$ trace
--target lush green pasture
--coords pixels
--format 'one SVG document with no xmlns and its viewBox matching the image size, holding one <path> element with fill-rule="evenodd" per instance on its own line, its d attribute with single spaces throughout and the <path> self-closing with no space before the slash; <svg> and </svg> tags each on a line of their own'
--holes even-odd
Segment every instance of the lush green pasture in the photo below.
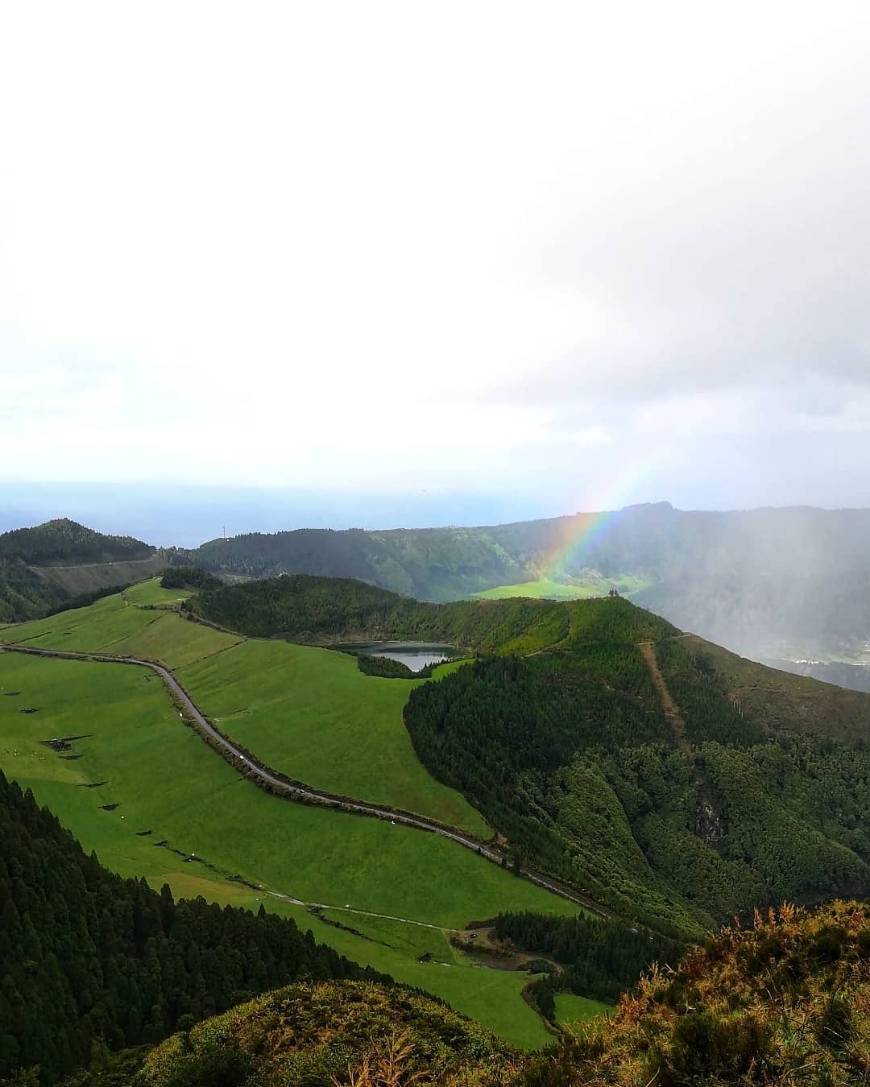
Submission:
<svg viewBox="0 0 870 1087">
<path fill-rule="evenodd" d="M 484 820 L 459 793 L 437 782 L 418 761 L 401 715 L 411 689 L 420 682 L 364 676 L 351 655 L 276 641 L 249 640 L 228 651 L 178 670 L 178 678 L 221 729 L 253 751 L 269 765 L 297 779 L 331 791 L 420 812 L 487 838 L 490 832 Z"/>
<path fill-rule="evenodd" d="M 43 647 L 139 656 L 162 661 L 173 669 L 203 711 L 223 729 L 273 767 L 300 781 L 334 792 L 412 810 L 488 838 L 490 831 L 482 817 L 459 793 L 437 782 L 417 759 L 401 715 L 410 692 L 418 682 L 362 675 L 353 656 L 279 641 L 243 639 L 183 618 L 174 612 L 136 606 L 177 590 L 162 590 L 156 578 L 89 606 L 0 631 L 0 639 Z M 460 665 L 452 663 L 437 671 L 442 676 Z"/>
<path fill-rule="evenodd" d="M 170 667 L 175 668 L 218 652 L 238 643 L 242 639 L 182 618 L 173 612 L 141 607 L 129 601 L 131 592 L 150 596 L 159 584 L 150 580 L 116 595 L 106 597 L 87 607 L 68 611 L 0 631 L 0 641 L 14 641 L 38 647 L 120 655 L 133 654 L 160 660 Z"/>
<path fill-rule="evenodd" d="M 152 606 L 166 606 L 176 604 L 188 598 L 191 594 L 190 590 L 183 588 L 164 589 L 159 578 L 153 578 L 130 586 L 122 594 L 127 601 L 133 604 Z"/>
<path fill-rule="evenodd" d="M 267 893 L 273 891 L 303 900 L 378 913 L 453 929 L 508 909 L 571 913 L 572 906 L 440 837 L 379 821 L 295 804 L 270 796 L 243 779 L 180 722 L 158 678 L 133 666 L 41 659 L 0 652 L 0 763 L 7 774 L 30 787 L 107 866 L 126 875 L 144 874 L 155 887 L 168 881 L 178 895 L 201 893 L 211 899 L 255 906 L 260 897 L 270 910 L 301 912 Z M 367 935 L 368 939 L 312 919 L 316 934 L 349 955 L 439 995 L 521 1045 L 540 1045 L 547 1040 L 540 1022 L 518 995 L 524 978 L 471 966 L 436 930 L 368 918 L 339 909 L 325 914 Z M 39 742 L 44 739 L 83 734 L 68 753 L 82 756 L 70 761 Z M 227 880 L 233 873 L 264 887 L 258 892 Z M 431 952 L 435 963 L 415 962 L 424 949 Z"/>
<path fill-rule="evenodd" d="M 648 581 L 636 575 L 620 575 L 611 579 L 591 575 L 583 578 L 577 578 L 565 582 L 544 578 L 517 584 L 500 586 L 473 594 L 477 599 L 503 599 L 524 597 L 537 599 L 568 600 L 586 599 L 606 595 L 614 585 L 621 593 L 628 596 L 648 586 Z"/>
<path fill-rule="evenodd" d="M 570 993 L 556 993 L 555 1000 L 556 1021 L 562 1026 L 574 1023 L 581 1023 L 600 1015 L 609 1013 L 613 1010 L 610 1005 Z"/>
</svg>

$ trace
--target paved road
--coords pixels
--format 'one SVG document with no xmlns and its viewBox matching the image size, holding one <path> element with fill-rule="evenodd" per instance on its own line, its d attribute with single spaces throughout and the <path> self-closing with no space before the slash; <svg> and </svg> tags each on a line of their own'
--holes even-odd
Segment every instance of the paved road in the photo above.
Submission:
<svg viewBox="0 0 870 1087">
<path fill-rule="evenodd" d="M 452 841 L 501 866 L 505 855 L 498 849 L 472 836 L 428 818 L 411 813 L 335 795 L 278 775 L 224 735 L 207 719 L 172 673 L 164 666 L 145 659 L 39 648 L 5 643 L 0 650 L 53 658 L 125 664 L 147 668 L 159 676 L 194 726 L 228 761 L 248 777 L 271 791 L 293 799 L 379 819 L 433 833 Z M 571 888 L 534 870 L 523 868 L 517 874 L 537 885 L 601 916 L 612 916 L 595 902 Z"/>
</svg>

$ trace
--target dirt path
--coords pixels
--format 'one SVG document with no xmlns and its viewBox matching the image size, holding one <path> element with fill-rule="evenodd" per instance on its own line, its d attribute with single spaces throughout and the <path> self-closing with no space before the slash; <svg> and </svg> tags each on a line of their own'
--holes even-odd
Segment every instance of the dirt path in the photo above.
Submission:
<svg viewBox="0 0 870 1087">
<path fill-rule="evenodd" d="M 273 794 L 350 813 L 372 817 L 439 835 L 456 843 L 501 867 L 507 859 L 500 848 L 456 829 L 420 815 L 329 793 L 289 778 L 261 763 L 255 756 L 220 732 L 199 709 L 169 669 L 153 661 L 138 658 L 45 649 L 22 645 L 6 644 L 0 647 L 0 652 L 13 652 L 58 659 L 78 660 L 129 665 L 147 668 L 162 679 L 180 710 L 179 716 L 185 717 L 207 742 L 240 773 Z M 610 913 L 589 898 L 556 879 L 530 868 L 511 869 L 525 879 L 600 916 L 611 917 Z"/>
<path fill-rule="evenodd" d="M 653 683 L 659 696 L 665 718 L 671 729 L 677 747 L 683 752 L 691 756 L 691 750 L 686 737 L 685 722 L 675 702 L 672 697 L 659 667 L 653 641 L 637 643 L 646 664 Z"/>
<path fill-rule="evenodd" d="M 655 643 L 649 641 L 637 643 L 647 665 L 651 679 L 659 695 L 664 715 L 670 727 L 676 747 L 689 759 L 696 788 L 697 802 L 695 817 L 695 833 L 709 845 L 716 847 L 723 837 L 723 825 L 721 812 L 715 800 L 714 793 L 704 771 L 702 762 L 687 739 L 685 722 L 661 672 L 655 650 Z M 685 634 L 673 637 L 689 637 Z"/>
</svg>

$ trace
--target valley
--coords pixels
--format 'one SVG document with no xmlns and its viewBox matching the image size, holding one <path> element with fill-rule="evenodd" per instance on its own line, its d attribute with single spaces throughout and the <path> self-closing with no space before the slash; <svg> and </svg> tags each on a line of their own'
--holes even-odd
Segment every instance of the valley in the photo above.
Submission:
<svg viewBox="0 0 870 1087">
<path fill-rule="evenodd" d="M 863 819 L 870 776 L 861 739 L 870 723 L 870 698 L 745 662 L 617 596 L 561 601 L 520 598 L 427 604 L 355 581 L 298 575 L 224 585 L 179 569 L 173 576 L 143 581 L 79 607 L 0 630 L 0 770 L 33 791 L 110 870 L 186 895 L 289 917 L 349 959 L 433 994 L 517 1046 L 539 1048 L 562 1023 L 600 1013 L 652 954 L 669 956 L 724 920 L 765 902 L 867 892 L 870 850 Z M 530 961 L 578 915 L 613 919 L 569 939 L 590 942 L 584 959 L 568 960 L 544 978 L 519 970 L 492 969 L 468 928 L 494 918 L 514 917 L 510 940 Z M 460 647 L 469 658 L 435 666 L 430 679 L 405 671 L 371 674 L 369 659 L 330 647 L 421 640 Z"/>
<path fill-rule="evenodd" d="M 165 880 L 178 895 L 195 895 L 295 916 L 321 939 L 354 959 L 435 993 L 519 1044 L 541 1045 L 548 1035 L 538 1016 L 519 996 L 528 976 L 479 968 L 449 944 L 450 931 L 512 907 L 571 914 L 577 908 L 445 839 L 384 821 L 343 814 L 271 797 L 241 777 L 181 723 L 158 678 L 133 666 L 0 654 L 0 768 L 29 788 L 110 868 L 126 875 L 145 875 L 156 888 Z M 143 653 L 192 670 L 186 680 L 206 704 L 221 693 L 213 670 L 219 660 L 230 660 L 226 698 L 239 699 L 238 670 L 229 652 L 251 645 L 153 606 L 177 600 L 178 594 L 149 582 L 83 610 L 1 632 L 4 639 L 92 652 Z M 397 803 L 489 836 L 486 825 L 461 797 L 430 779 L 418 762 L 413 777 L 410 744 L 403 754 L 398 744 L 378 773 L 351 778 L 351 759 L 325 776 L 327 760 L 303 764 L 320 783 L 366 799 Z M 376 704 L 358 720 L 357 761 L 365 757 L 366 728 L 384 706 L 377 698 L 395 699 L 396 681 L 361 676 L 352 658 L 324 650 L 266 642 L 262 676 L 279 669 L 267 704 L 276 721 L 292 719 L 291 709 L 275 700 L 274 687 L 294 674 L 291 665 L 274 660 L 281 650 L 327 661 L 326 672 L 308 669 L 307 697 L 328 698 L 337 674 L 355 691 L 356 702 L 372 687 Z M 294 777 L 306 779 L 292 759 L 294 738 L 275 728 L 275 750 Z M 328 746 L 331 727 L 350 727 L 344 717 L 309 721 Z M 44 739 L 84 734 L 60 754 L 43 743 Z M 326 904 L 315 915 L 289 900 Z M 390 735 L 388 723 L 372 744 L 382 746 Z M 213 662 L 203 680 L 196 667 Z M 247 733 L 244 743 L 258 750 Z"/>
</svg>

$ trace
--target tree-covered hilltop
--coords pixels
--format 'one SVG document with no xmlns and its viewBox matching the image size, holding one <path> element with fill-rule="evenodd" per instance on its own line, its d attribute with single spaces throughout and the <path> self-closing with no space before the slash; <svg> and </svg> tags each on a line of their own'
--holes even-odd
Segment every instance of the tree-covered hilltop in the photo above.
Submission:
<svg viewBox="0 0 870 1087">
<path fill-rule="evenodd" d="M 89 1062 L 103 1045 L 113 1049 L 153 1041 L 259 993 L 298 978 L 371 978 L 377 976 L 351 963 L 298 929 L 292 920 L 194 901 L 174 901 L 167 886 L 158 895 L 142 880 L 122 880 L 103 869 L 94 856 L 88 857 L 49 811 L 0 775 L 0 1082 L 17 1070 L 38 1067 L 43 1084 L 54 1083 L 62 1074 Z"/>
<path fill-rule="evenodd" d="M 0 535 L 0 622 L 16 622 L 41 616 L 58 609 L 81 592 L 98 589 L 96 584 L 80 589 L 71 589 L 56 577 L 39 570 L 62 565 L 95 564 L 135 561 L 151 558 L 156 550 L 141 541 L 128 537 L 104 535 L 67 519 L 57 519 L 38 526 L 13 530 Z M 110 573 L 105 584 L 115 584 L 119 579 L 117 574 Z"/>
<path fill-rule="evenodd" d="M 141 541 L 131 537 L 102 534 L 63 517 L 34 527 L 16 529 L 0 535 L 0 558 L 8 560 L 20 560 L 33 565 L 96 563 L 126 561 L 150 558 L 156 549 Z"/>
<path fill-rule="evenodd" d="M 192 615 L 251 636 L 281 636 L 296 641 L 327 644 L 346 641 L 400 639 L 435 640 L 483 652 L 531 652 L 564 642 L 568 644 L 612 639 L 615 635 L 627 641 L 660 637 L 676 631 L 669 624 L 617 597 L 567 603 L 526 599 L 465 601 L 437 604 L 417 601 L 357 580 L 295 575 L 288 575 L 205 590 L 183 605 Z"/>
<path fill-rule="evenodd" d="M 653 970 L 633 992 L 622 997 L 614 1015 L 578 1025 L 543 1053 L 526 1057 L 508 1051 L 485 1032 L 431 1000 L 369 984 L 327 982 L 289 987 L 175 1035 L 148 1054 L 138 1081 L 144 1087 L 403 1087 L 424 1083 L 447 1087 L 710 1087 L 864 1087 L 870 1079 L 870 906 L 840 901 L 810 914 L 790 906 L 757 917 L 753 927 L 727 929 L 690 950 L 674 970 Z M 107 1082 L 97 1077 L 83 1081 L 82 1087 L 101 1087 Z"/>
<path fill-rule="evenodd" d="M 544 869 L 587 892 L 619 913 L 675 936 L 691 936 L 762 903 L 870 892 L 870 750 L 866 743 L 870 698 L 750 664 L 694 639 L 672 637 L 655 644 L 658 666 L 679 716 L 668 715 L 641 645 L 619 642 L 569 646 L 525 657 L 484 659 L 412 691 L 404 716 L 419 758 L 440 781 L 460 790 L 509 841 L 519 860 Z"/>
<path fill-rule="evenodd" d="M 223 583 L 212 574 L 200 567 L 179 565 L 173 565 L 164 572 L 161 578 L 161 587 L 173 589 L 179 588 L 184 589 L 205 590 L 220 588 Z"/>
</svg>

